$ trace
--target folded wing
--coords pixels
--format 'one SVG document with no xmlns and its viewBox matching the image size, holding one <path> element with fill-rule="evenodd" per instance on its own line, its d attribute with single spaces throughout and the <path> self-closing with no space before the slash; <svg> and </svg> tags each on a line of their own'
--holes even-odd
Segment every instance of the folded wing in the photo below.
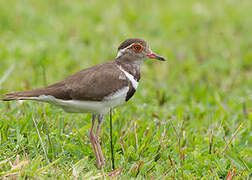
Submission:
<svg viewBox="0 0 252 180">
<path fill-rule="evenodd" d="M 90 68 L 85 69 L 72 75 L 61 81 L 46 87 L 33 90 L 30 91 L 16 92 L 5 94 L 6 98 L 1 99 L 5 101 L 16 100 L 21 100 L 32 99 L 32 97 L 38 97 L 42 95 L 49 95 L 59 99 L 68 100 L 82 100 L 97 101 L 101 101 L 107 96 L 114 93 L 118 90 L 128 86 L 128 82 L 124 74 L 120 70 L 114 62 L 115 61 L 109 61 L 102 64 L 97 65 Z"/>
</svg>

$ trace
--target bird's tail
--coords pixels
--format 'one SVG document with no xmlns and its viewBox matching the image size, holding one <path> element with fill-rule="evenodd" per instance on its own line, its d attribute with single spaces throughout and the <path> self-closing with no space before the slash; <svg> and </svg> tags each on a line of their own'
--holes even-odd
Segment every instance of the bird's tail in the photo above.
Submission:
<svg viewBox="0 0 252 180">
<path fill-rule="evenodd" d="M 14 92 L 5 94 L 3 95 L 7 97 L 0 99 L 0 101 L 5 101 L 20 100 L 25 100 L 30 99 L 35 96 L 37 95 L 34 95 L 34 91 L 24 91 L 22 92 Z"/>
<path fill-rule="evenodd" d="M 48 95 L 61 99 L 67 98 L 65 99 L 71 99 L 70 95 L 69 94 L 64 85 L 64 81 L 62 81 L 51 85 L 44 88 L 41 88 L 28 91 L 16 92 L 9 93 L 5 94 L 6 98 L 0 99 L 0 101 L 4 101 L 21 100 L 39 100 L 39 96 L 44 95 Z"/>
</svg>

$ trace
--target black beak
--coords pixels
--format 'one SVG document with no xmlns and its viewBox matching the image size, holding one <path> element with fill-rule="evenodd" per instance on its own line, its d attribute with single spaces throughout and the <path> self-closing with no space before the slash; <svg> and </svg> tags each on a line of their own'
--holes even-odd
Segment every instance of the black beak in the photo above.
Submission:
<svg viewBox="0 0 252 180">
<path fill-rule="evenodd" d="M 151 52 L 146 55 L 151 59 L 156 59 L 161 61 L 165 61 L 167 60 L 163 57 L 158 55 L 153 52 Z"/>
</svg>

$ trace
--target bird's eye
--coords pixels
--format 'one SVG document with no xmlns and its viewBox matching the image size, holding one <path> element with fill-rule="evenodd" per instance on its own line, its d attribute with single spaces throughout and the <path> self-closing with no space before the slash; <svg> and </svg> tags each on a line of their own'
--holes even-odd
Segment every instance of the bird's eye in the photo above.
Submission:
<svg viewBox="0 0 252 180">
<path fill-rule="evenodd" d="M 143 48 L 142 44 L 135 44 L 132 46 L 134 51 L 136 52 L 140 52 L 144 49 Z"/>
</svg>

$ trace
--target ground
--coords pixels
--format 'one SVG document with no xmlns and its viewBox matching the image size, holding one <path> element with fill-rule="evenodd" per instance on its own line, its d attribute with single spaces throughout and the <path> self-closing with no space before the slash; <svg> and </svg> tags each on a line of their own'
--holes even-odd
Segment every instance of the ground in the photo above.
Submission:
<svg viewBox="0 0 252 180">
<path fill-rule="evenodd" d="M 105 1 L 92 0 L 82 1 L 78 0 L 74 1 L 63 0 L 43 1 L 32 0 L 22 1 L 9 0 L 0 2 L 0 95 L 12 91 L 26 90 L 48 85 L 64 78 L 80 70 L 114 58 L 117 54 L 116 49 L 120 42 L 131 37 L 143 38 L 149 42 L 153 50 L 167 58 L 167 63 L 151 60 L 145 62 L 142 69 L 142 76 L 137 92 L 127 104 L 113 111 L 113 136 L 115 168 L 118 172 L 113 172 L 111 165 L 109 116 L 106 116 L 101 133 L 103 150 L 106 157 L 107 166 L 97 170 L 95 157 L 88 136 L 91 125 L 91 114 L 69 114 L 47 104 L 32 102 L 0 102 L 0 178 L 18 178 L 22 179 L 33 178 L 38 179 L 49 178 L 67 179 L 108 178 L 112 176 L 122 179 L 225 179 L 234 177 L 238 179 L 252 179 L 252 173 L 252 26 L 252 0 L 237 1 L 233 0 L 208 0 L 202 1 L 190 0 L 174 1 L 170 0 L 150 1 L 109 0 Z"/>
</svg>

